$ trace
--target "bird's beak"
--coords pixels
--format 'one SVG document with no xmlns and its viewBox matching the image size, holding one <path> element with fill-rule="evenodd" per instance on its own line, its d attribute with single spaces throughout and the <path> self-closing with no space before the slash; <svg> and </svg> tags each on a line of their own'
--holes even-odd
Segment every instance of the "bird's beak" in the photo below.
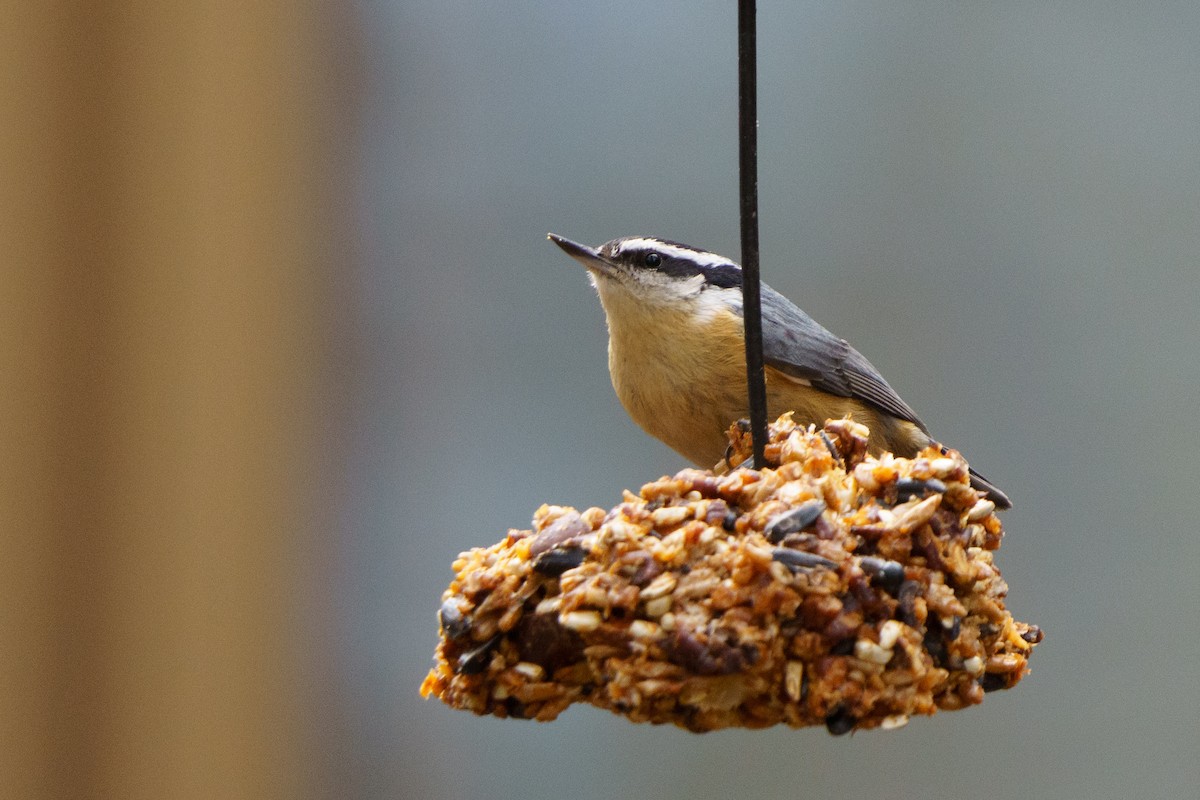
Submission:
<svg viewBox="0 0 1200 800">
<path fill-rule="evenodd" d="M 547 238 L 555 243 L 565 252 L 580 263 L 590 271 L 597 274 L 608 276 L 614 276 L 616 272 L 615 268 L 594 248 L 578 243 L 549 232 Z"/>
</svg>

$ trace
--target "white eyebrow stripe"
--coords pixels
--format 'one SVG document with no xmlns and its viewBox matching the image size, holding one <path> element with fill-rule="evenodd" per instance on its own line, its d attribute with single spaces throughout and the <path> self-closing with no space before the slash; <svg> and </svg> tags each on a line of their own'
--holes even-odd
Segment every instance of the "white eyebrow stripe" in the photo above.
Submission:
<svg viewBox="0 0 1200 800">
<path fill-rule="evenodd" d="M 737 267 L 737 264 L 726 258 L 715 254 L 670 244 L 654 238 L 636 238 L 626 240 L 621 243 L 619 252 L 623 253 L 629 250 L 646 249 L 652 249 L 666 256 L 687 259 L 702 267 L 711 267 L 725 265 Z"/>
</svg>

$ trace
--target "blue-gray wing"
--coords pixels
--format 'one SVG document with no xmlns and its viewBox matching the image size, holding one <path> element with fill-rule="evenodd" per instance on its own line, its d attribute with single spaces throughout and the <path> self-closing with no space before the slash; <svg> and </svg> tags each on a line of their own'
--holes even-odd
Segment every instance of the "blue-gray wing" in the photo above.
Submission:
<svg viewBox="0 0 1200 800">
<path fill-rule="evenodd" d="M 783 296 L 764 284 L 762 288 L 764 355 L 766 364 L 788 375 L 808 382 L 812 387 L 833 395 L 858 399 L 897 418 L 911 422 L 928 432 L 913 410 L 905 403 L 867 359 L 844 340 L 832 334 Z"/>
</svg>

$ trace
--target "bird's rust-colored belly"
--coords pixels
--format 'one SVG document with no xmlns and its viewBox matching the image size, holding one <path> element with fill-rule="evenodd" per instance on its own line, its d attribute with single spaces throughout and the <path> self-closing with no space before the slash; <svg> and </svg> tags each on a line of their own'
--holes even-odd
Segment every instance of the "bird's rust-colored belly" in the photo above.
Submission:
<svg viewBox="0 0 1200 800">
<path fill-rule="evenodd" d="M 696 464 L 709 468 L 725 456 L 727 427 L 750 414 L 746 402 L 745 355 L 741 348 L 715 347 L 706 354 L 680 359 L 679 352 L 668 357 L 645 348 L 625 349 L 614 337 L 607 352 L 613 387 L 632 420 L 653 437 Z M 887 450 L 909 457 L 928 441 L 915 425 L 895 419 L 851 398 L 834 396 L 796 382 L 767 367 L 767 398 L 768 420 L 791 410 L 797 422 L 822 424 L 826 420 L 850 415 L 871 429 L 871 450 Z"/>
<path fill-rule="evenodd" d="M 749 417 L 741 318 L 731 314 L 700 325 L 687 315 L 665 314 L 656 321 L 654 335 L 649 335 L 644 324 L 627 329 L 610 324 L 609 367 L 613 386 L 626 411 L 641 428 L 694 463 L 709 468 L 723 458 L 727 444 L 726 431 L 737 419 Z M 791 410 L 797 422 L 821 424 L 827 419 L 850 415 L 870 428 L 872 449 L 911 455 L 927 440 L 916 426 L 895 419 L 855 399 L 831 395 L 794 380 L 769 366 L 766 371 L 769 420 Z"/>
</svg>

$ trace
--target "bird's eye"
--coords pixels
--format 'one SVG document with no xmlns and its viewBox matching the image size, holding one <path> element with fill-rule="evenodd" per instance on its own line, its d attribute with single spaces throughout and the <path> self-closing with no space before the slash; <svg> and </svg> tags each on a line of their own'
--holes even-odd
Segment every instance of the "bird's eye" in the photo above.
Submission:
<svg viewBox="0 0 1200 800">
<path fill-rule="evenodd" d="M 661 256 L 656 252 L 650 252 L 644 255 L 643 260 L 644 264 L 648 267 L 656 267 L 660 265 L 662 260 Z"/>
</svg>

